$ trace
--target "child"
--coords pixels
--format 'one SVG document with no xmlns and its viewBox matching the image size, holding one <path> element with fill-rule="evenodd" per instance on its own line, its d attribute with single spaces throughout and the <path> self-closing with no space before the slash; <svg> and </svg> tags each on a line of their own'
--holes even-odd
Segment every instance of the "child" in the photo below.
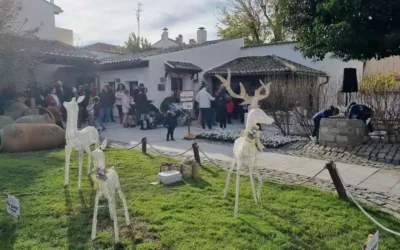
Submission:
<svg viewBox="0 0 400 250">
<path fill-rule="evenodd" d="M 124 128 L 128 128 L 128 118 L 129 110 L 131 109 L 130 105 L 130 101 L 129 90 L 125 89 L 127 90 L 124 90 L 121 103 L 122 104 L 123 120 L 123 126 Z"/>
<path fill-rule="evenodd" d="M 234 103 L 231 98 L 228 101 L 227 105 L 226 103 L 227 114 L 227 118 L 228 124 L 233 124 L 232 121 L 232 115 L 234 108 Z"/>
<path fill-rule="evenodd" d="M 310 137 L 312 141 L 317 142 L 318 138 L 320 123 L 320 122 L 322 119 L 323 118 L 328 118 L 332 116 L 335 116 L 339 114 L 339 109 L 334 107 L 335 106 L 332 106 L 328 109 L 326 109 L 321 111 L 317 113 L 313 116 L 314 128 L 313 133 L 312 131 L 312 136 Z"/>
<path fill-rule="evenodd" d="M 136 110 L 134 100 L 132 96 L 130 99 L 130 109 L 128 114 L 129 116 L 129 126 L 132 128 L 136 127 Z"/>
<path fill-rule="evenodd" d="M 166 119 L 166 125 L 168 129 L 167 138 L 166 140 L 169 141 L 170 139 L 169 140 L 170 136 L 172 141 L 175 141 L 174 136 L 174 132 L 175 128 L 177 125 L 177 116 L 175 112 L 176 110 L 175 106 L 171 105 L 170 104 Z"/>
<path fill-rule="evenodd" d="M 101 109 L 102 111 L 102 106 L 100 102 L 100 98 L 96 96 L 96 97 L 93 98 L 94 110 L 94 125 L 96 128 L 98 124 L 99 125 L 102 127 L 102 131 L 105 131 L 106 129 L 102 122 L 102 114 Z"/>
<path fill-rule="evenodd" d="M 95 116 L 94 111 L 94 107 L 93 98 L 91 98 L 87 107 L 86 110 L 88 112 L 89 120 L 88 119 L 89 126 L 94 126 Z"/>
</svg>

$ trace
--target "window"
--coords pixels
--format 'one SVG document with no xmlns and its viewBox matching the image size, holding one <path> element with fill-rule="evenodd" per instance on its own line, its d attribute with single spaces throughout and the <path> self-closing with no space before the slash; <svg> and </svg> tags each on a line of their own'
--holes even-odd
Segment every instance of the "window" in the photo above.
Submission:
<svg viewBox="0 0 400 250">
<path fill-rule="evenodd" d="M 165 91 L 165 84 L 158 84 L 158 91 Z"/>
</svg>

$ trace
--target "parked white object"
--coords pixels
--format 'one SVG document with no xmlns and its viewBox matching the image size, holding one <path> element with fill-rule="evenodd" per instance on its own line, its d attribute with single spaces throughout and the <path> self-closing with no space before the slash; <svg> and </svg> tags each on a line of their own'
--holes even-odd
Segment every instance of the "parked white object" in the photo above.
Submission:
<svg viewBox="0 0 400 250">
<path fill-rule="evenodd" d="M 223 84 L 230 95 L 234 98 L 242 99 L 248 104 L 250 104 L 250 109 L 247 116 L 245 129 L 242 133 L 242 136 L 235 141 L 233 151 L 234 156 L 233 161 L 228 173 L 224 193 L 224 197 L 226 197 L 229 185 L 231 175 L 235 166 L 236 166 L 237 175 L 236 180 L 236 194 L 234 216 L 237 217 L 238 213 L 239 190 L 240 184 L 240 170 L 249 172 L 250 179 L 255 203 L 259 201 L 261 197 L 262 179 L 256 164 L 257 154 L 257 149 L 261 150 L 264 148 L 260 140 L 260 136 L 261 134 L 257 124 L 271 124 L 275 121 L 267 115 L 258 105 L 259 101 L 268 97 L 270 93 L 270 89 L 271 83 L 265 85 L 260 79 L 261 86 L 255 93 L 254 97 L 250 97 L 247 93 L 242 83 L 240 83 L 241 92 L 238 96 L 231 88 L 231 73 L 229 69 L 227 79 L 225 79 L 217 74 L 216 76 Z M 255 173 L 259 182 L 258 191 L 256 195 L 253 177 L 253 173 Z M 265 95 L 260 95 L 263 89 L 265 90 Z"/>
<path fill-rule="evenodd" d="M 126 226 L 130 224 L 128 209 L 126 199 L 122 191 L 118 175 L 113 166 L 110 170 L 105 168 L 105 155 L 103 151 L 107 145 L 107 139 L 105 139 L 100 147 L 93 151 L 92 153 L 95 169 L 95 173 L 92 174 L 92 178 L 95 183 L 96 194 L 92 228 L 92 234 L 91 236 L 92 240 L 96 240 L 97 222 L 98 206 L 100 197 L 104 196 L 108 201 L 109 211 L 111 219 L 114 225 L 114 233 L 115 237 L 114 239 L 115 243 L 119 242 L 119 235 L 117 215 L 116 208 L 116 191 L 123 203 L 126 222 Z"/>
<path fill-rule="evenodd" d="M 99 133 L 95 127 L 87 127 L 80 131 L 79 132 L 77 127 L 78 119 L 78 115 L 79 109 L 78 104 L 84 100 L 85 96 L 80 96 L 77 101 L 75 97 L 69 102 L 65 102 L 63 104 L 67 111 L 66 139 L 65 154 L 65 176 L 64 185 L 67 186 L 69 182 L 69 174 L 70 160 L 72 149 L 76 149 L 79 153 L 79 168 L 78 189 L 81 189 L 82 170 L 84 157 L 84 152 L 88 153 L 88 175 L 90 174 L 91 158 L 91 151 L 90 146 L 95 144 L 97 149 L 99 145 Z"/>
<path fill-rule="evenodd" d="M 166 185 L 172 184 L 177 182 L 182 181 L 182 175 L 179 171 L 171 170 L 172 171 L 167 171 L 159 173 L 157 177 L 158 182 L 163 184 Z"/>
</svg>

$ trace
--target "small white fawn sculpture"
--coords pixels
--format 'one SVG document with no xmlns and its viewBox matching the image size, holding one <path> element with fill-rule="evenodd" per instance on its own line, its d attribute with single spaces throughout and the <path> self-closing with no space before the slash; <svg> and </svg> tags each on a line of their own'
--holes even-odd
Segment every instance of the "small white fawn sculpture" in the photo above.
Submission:
<svg viewBox="0 0 400 250">
<path fill-rule="evenodd" d="M 95 184 L 94 186 L 97 191 L 96 193 L 93 219 L 92 228 L 92 234 L 91 236 L 92 240 L 96 240 L 98 205 L 100 197 L 103 196 L 108 200 L 109 211 L 111 219 L 114 225 L 114 239 L 115 243 L 119 243 L 119 235 L 117 215 L 116 208 L 116 192 L 118 192 L 119 196 L 123 203 L 126 222 L 126 226 L 130 224 L 128 209 L 126 199 L 122 192 L 118 175 L 114 168 L 108 169 L 105 168 L 105 155 L 103 151 L 107 145 L 107 140 L 105 139 L 100 147 L 93 151 L 92 154 L 94 162 L 95 169 L 95 173 L 91 174 Z"/>
<path fill-rule="evenodd" d="M 80 131 L 77 129 L 79 108 L 78 104 L 82 102 L 85 98 L 85 96 L 82 96 L 78 98 L 78 101 L 75 97 L 69 102 L 65 102 L 63 104 L 67 111 L 66 139 L 65 154 L 65 174 L 64 185 L 67 186 L 69 182 L 69 174 L 70 160 L 72 149 L 76 149 L 79 153 L 79 170 L 78 185 L 78 189 L 81 189 L 82 170 L 84 158 L 84 152 L 88 153 L 88 175 L 90 174 L 91 158 L 91 151 L 90 146 L 94 144 L 96 145 L 96 149 L 99 145 L 99 133 L 97 129 L 93 127 L 87 127 Z"/>
<path fill-rule="evenodd" d="M 240 89 L 241 91 L 239 95 L 233 92 L 231 88 L 231 73 L 229 69 L 227 79 L 225 79 L 221 76 L 217 75 L 216 76 L 223 84 L 230 95 L 234 98 L 242 99 L 248 104 L 250 104 L 250 110 L 247 117 L 245 130 L 242 132 L 242 136 L 235 141 L 233 151 L 234 156 L 232 164 L 230 167 L 227 178 L 224 193 L 224 197 L 226 197 L 229 186 L 230 178 L 234 168 L 236 166 L 237 175 L 236 180 L 236 193 L 234 215 L 236 218 L 238 214 L 239 188 L 240 186 L 240 170 L 244 171 L 248 171 L 250 177 L 251 185 L 255 203 L 257 203 L 261 196 L 262 182 L 262 178 L 256 165 L 257 153 L 257 149 L 261 150 L 264 148 L 260 140 L 261 131 L 257 124 L 271 124 L 275 121 L 265 113 L 258 105 L 259 101 L 268 97 L 270 93 L 270 89 L 271 83 L 265 85 L 260 79 L 261 87 L 255 91 L 255 95 L 252 97 L 248 95 L 242 83 L 240 83 Z M 255 173 L 259 182 L 258 191 L 256 195 L 253 177 L 253 173 Z M 266 92 L 262 95 L 261 95 L 263 88 Z"/>
</svg>

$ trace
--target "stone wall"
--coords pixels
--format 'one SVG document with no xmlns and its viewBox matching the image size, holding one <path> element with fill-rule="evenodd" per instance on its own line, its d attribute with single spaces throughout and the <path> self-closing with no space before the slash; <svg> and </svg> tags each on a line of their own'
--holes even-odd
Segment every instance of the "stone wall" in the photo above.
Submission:
<svg viewBox="0 0 400 250">
<path fill-rule="evenodd" d="M 333 147 L 342 147 L 355 146 L 363 144 L 369 141 L 370 137 L 368 135 L 368 131 L 365 122 L 361 120 L 341 118 L 327 118 L 321 120 L 320 128 L 319 133 L 319 142 L 322 146 Z"/>
</svg>

